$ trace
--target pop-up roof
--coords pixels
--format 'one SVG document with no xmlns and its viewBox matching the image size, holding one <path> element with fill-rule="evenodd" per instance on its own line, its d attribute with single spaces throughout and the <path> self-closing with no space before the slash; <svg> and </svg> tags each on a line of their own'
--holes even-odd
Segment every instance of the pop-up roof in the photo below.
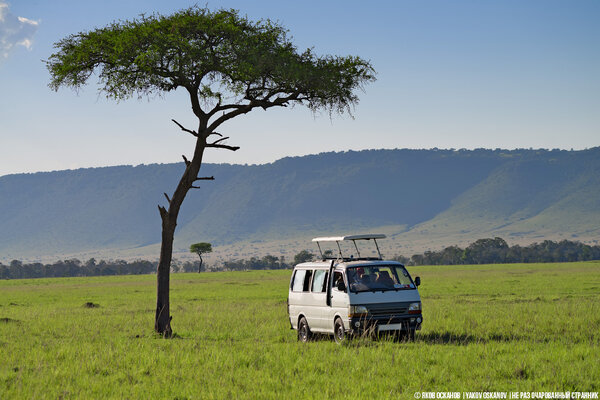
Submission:
<svg viewBox="0 0 600 400">
<path fill-rule="evenodd" d="M 358 235 L 335 236 L 329 237 L 318 237 L 311 240 L 314 242 L 316 242 L 323 259 L 323 253 L 320 246 L 319 242 L 336 242 L 339 252 L 339 257 L 344 259 L 339 242 L 342 241 L 352 241 L 355 247 L 359 259 L 361 258 L 359 249 L 356 243 L 357 240 L 373 240 L 377 249 L 378 256 L 379 254 L 379 259 L 383 259 L 382 258 L 376 239 L 382 239 L 387 237 L 383 234 L 362 234 Z"/>
</svg>

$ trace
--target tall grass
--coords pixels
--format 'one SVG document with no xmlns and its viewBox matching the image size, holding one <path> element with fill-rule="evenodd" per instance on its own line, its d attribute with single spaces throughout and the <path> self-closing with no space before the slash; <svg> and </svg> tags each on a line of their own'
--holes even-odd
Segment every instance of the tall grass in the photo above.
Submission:
<svg viewBox="0 0 600 400">
<path fill-rule="evenodd" d="M 136 398 L 179 399 L 208 398 L 413 398 L 414 391 L 600 391 L 600 262 L 579 263 L 436 267 L 412 267 L 410 273 L 422 277 L 421 291 L 425 322 L 414 343 L 356 340 L 340 347 L 328 339 L 300 345 L 287 320 L 286 300 L 290 271 L 228 272 L 172 275 L 172 324 L 177 336 L 172 340 L 161 339 L 152 332 L 155 296 L 155 275 L 141 276 L 43 279 L 0 282 L 0 398 Z"/>
</svg>

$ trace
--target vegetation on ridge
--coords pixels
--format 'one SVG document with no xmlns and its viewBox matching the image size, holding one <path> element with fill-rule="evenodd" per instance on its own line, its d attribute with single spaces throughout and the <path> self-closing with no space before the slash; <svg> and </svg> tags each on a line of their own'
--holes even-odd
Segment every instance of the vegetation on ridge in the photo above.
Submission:
<svg viewBox="0 0 600 400">
<path fill-rule="evenodd" d="M 463 249 L 457 246 L 450 246 L 438 252 L 427 251 L 423 254 L 416 254 L 410 258 L 394 255 L 393 260 L 399 261 L 406 265 L 451 265 L 509 263 L 566 262 L 600 260 L 600 246 L 589 246 L 578 242 L 566 241 L 554 242 L 549 240 L 523 247 L 516 245 L 511 247 L 501 238 L 480 239 Z M 7 265 L 0 264 L 0 279 L 11 279 L 121 275 L 131 275 L 155 273 L 157 262 L 138 260 L 130 262 L 119 260 L 107 262 L 103 260 L 98 262 L 93 258 L 84 263 L 77 259 L 61 260 L 53 264 L 29 263 L 13 260 Z M 315 255 L 303 249 L 295 255 L 292 264 L 288 263 L 283 256 L 277 257 L 269 254 L 260 258 L 256 257 L 226 260 L 222 265 L 213 265 L 204 270 L 217 271 L 236 271 L 289 269 L 297 264 L 315 259 Z M 201 263 L 183 262 L 174 259 L 171 264 L 171 272 L 190 272 L 199 271 Z M 326 250 L 327 256 L 334 255 L 330 250 Z"/>
<path fill-rule="evenodd" d="M 568 262 L 579 261 L 600 260 L 600 245 L 590 246 L 579 242 L 564 240 L 557 242 L 546 240 L 540 243 L 536 243 L 526 246 L 509 246 L 504 239 L 498 237 L 494 238 L 480 239 L 463 249 L 457 246 L 451 246 L 439 251 L 428 251 L 423 254 L 415 254 L 409 259 L 405 257 L 395 257 L 406 265 L 449 265 L 472 264 L 521 263 Z"/>
</svg>

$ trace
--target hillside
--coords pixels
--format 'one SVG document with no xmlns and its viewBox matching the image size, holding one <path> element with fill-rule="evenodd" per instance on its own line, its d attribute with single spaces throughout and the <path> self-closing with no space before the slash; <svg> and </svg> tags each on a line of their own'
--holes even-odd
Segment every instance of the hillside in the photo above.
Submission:
<svg viewBox="0 0 600 400">
<path fill-rule="evenodd" d="M 192 191 L 184 204 L 178 225 L 175 247 L 183 254 L 191 242 L 208 241 L 233 255 L 245 256 L 252 252 L 269 251 L 288 254 L 308 246 L 311 235 L 364 231 L 378 229 L 393 236 L 387 245 L 387 254 L 424 250 L 468 242 L 484 236 L 501 235 L 509 241 L 528 241 L 565 238 L 592 241 L 600 237 L 600 147 L 583 151 L 507 150 L 376 150 L 322 154 L 282 159 L 270 164 L 249 166 L 218 164 L 203 165 L 201 175 L 215 175 L 216 180 L 202 183 L 202 189 Z M 184 166 L 177 164 L 106 167 L 30 174 L 0 176 L 0 259 L 55 257 L 75 254 L 156 258 L 161 226 L 156 205 L 165 203 L 163 192 L 171 193 Z"/>
</svg>

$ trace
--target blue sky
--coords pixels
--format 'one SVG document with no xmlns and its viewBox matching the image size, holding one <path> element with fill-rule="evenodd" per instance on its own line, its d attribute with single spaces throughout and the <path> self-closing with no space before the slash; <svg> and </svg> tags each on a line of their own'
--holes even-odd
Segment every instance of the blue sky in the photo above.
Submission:
<svg viewBox="0 0 600 400">
<path fill-rule="evenodd" d="M 600 1 L 583 1 L 444 1 L 274 1 L 211 1 L 207 3 L 210 8 L 237 8 L 253 19 L 268 18 L 287 26 L 300 50 L 311 46 L 318 54 L 355 55 L 371 60 L 377 72 L 377 82 L 368 85 L 352 118 L 312 114 L 303 108 L 257 111 L 231 121 L 221 130 L 232 138 L 229 143 L 242 146 L 238 152 L 211 150 L 204 159 L 209 162 L 266 163 L 285 156 L 368 148 L 548 148 L 581 149 L 600 145 Z M 130 19 L 142 13 L 159 12 L 165 14 L 195 4 L 189 1 L 119 0 L 94 1 L 80 0 L 0 0 L 0 175 L 16 173 L 111 165 L 176 162 L 191 151 L 193 141 L 169 121 L 173 118 L 191 127 L 195 125 L 188 101 L 182 93 L 172 93 L 160 99 L 116 103 L 99 95 L 93 82 L 78 93 L 63 88 L 57 93 L 48 89 L 49 75 L 42 61 L 53 52 L 52 44 L 66 35 L 99 27 L 118 19 Z"/>
</svg>

